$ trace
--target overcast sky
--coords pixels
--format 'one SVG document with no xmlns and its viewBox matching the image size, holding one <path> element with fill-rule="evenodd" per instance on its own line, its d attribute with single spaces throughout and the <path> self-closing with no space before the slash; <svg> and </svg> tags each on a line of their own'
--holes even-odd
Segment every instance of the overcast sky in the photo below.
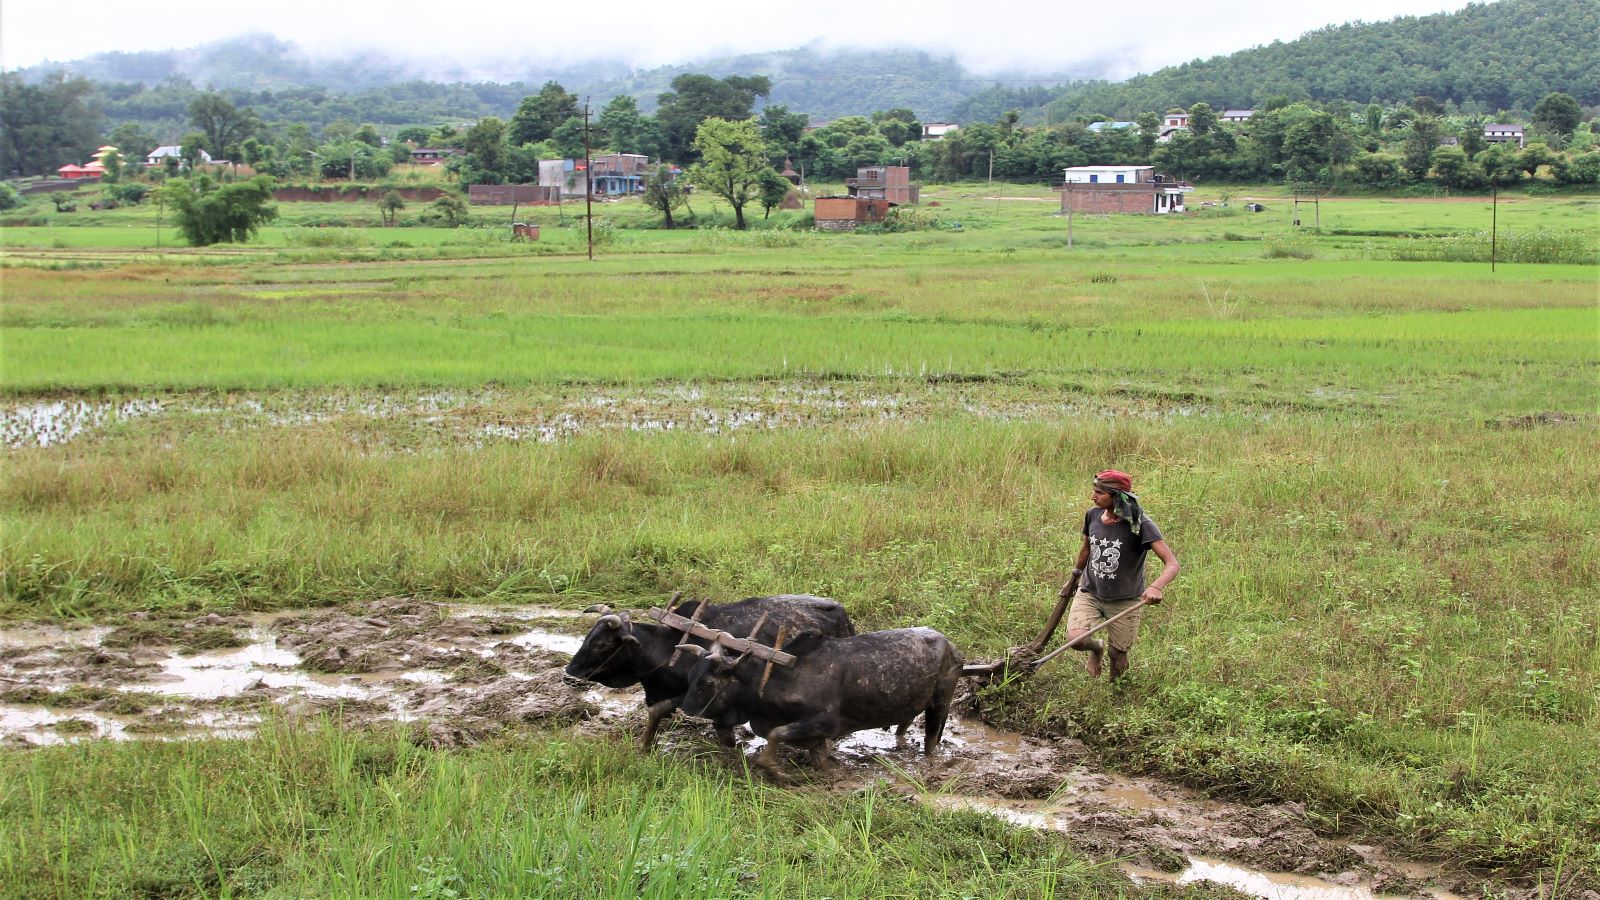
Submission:
<svg viewBox="0 0 1600 900">
<path fill-rule="evenodd" d="M 400 0 L 266 0 L 262 2 L 163 0 L 150 4 L 85 6 L 50 0 L 0 0 L 0 67 L 19 68 L 46 60 L 67 61 L 98 52 L 184 48 L 246 32 L 268 32 L 321 56 L 375 48 L 401 57 L 455 61 L 503 59 L 555 63 L 600 57 L 624 59 L 639 67 L 685 62 L 727 52 L 789 49 L 812 42 L 841 47 L 906 46 L 953 53 L 972 70 L 1075 71 L 1097 61 L 1109 62 L 1112 75 L 1120 77 L 1277 40 L 1291 40 L 1311 29 L 1348 20 L 1380 21 L 1402 15 L 1422 15 L 1461 9 L 1466 0 L 1346 0 L 1337 6 L 1279 0 L 1150 0 L 1130 6 L 1014 0 L 992 6 L 969 0 L 930 0 L 906 5 L 818 0 L 777 4 L 734 0 L 610 0 L 596 4 L 467 0 L 411 4 Z M 591 10 L 592 28 L 579 26 L 584 8 Z"/>
</svg>

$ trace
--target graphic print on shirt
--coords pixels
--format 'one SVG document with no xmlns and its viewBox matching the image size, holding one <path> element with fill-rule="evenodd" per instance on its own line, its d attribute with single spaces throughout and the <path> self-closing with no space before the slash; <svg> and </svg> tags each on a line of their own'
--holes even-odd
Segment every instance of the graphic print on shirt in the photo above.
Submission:
<svg viewBox="0 0 1600 900">
<path fill-rule="evenodd" d="M 1091 553 L 1089 567 L 1091 573 L 1101 579 L 1115 579 L 1121 560 L 1121 539 L 1098 538 L 1090 535 L 1089 540 Z"/>
</svg>

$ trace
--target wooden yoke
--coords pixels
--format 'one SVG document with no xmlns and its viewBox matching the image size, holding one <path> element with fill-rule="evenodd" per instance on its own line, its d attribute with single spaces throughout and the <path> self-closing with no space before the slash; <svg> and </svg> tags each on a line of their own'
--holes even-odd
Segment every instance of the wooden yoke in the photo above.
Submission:
<svg viewBox="0 0 1600 900">
<path fill-rule="evenodd" d="M 764 698 L 764 690 L 772 672 L 773 660 L 769 659 L 764 669 L 757 691 L 757 697 Z M 787 625 L 780 625 L 775 641 L 774 650 L 777 651 L 781 650 L 785 640 Z"/>
<path fill-rule="evenodd" d="M 695 620 L 658 608 L 652 608 L 647 614 L 659 623 L 693 636 L 708 639 L 735 652 L 749 654 L 759 659 L 784 666 L 792 666 L 796 660 L 795 656 L 777 649 L 706 626 Z"/>
<path fill-rule="evenodd" d="M 704 610 L 708 604 L 702 600 L 695 608 L 692 618 L 686 621 L 697 624 Z M 675 591 L 671 599 L 667 612 L 670 615 L 674 614 L 682 595 L 682 591 Z M 668 662 L 668 666 L 675 666 L 683 651 L 675 649 L 673 654 Z M 657 609 L 652 608 L 652 616 Z"/>
</svg>

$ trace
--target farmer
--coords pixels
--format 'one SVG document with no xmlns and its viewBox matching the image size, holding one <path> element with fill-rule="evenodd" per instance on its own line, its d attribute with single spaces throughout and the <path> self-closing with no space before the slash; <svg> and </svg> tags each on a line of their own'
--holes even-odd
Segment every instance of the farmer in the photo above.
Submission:
<svg viewBox="0 0 1600 900">
<path fill-rule="evenodd" d="M 1094 637 L 1078 643 L 1094 627 L 1143 601 L 1152 605 L 1162 602 L 1165 587 L 1178 575 L 1181 566 L 1155 522 L 1145 515 L 1132 491 L 1131 475 L 1117 470 L 1104 470 L 1095 476 L 1092 495 L 1093 509 L 1086 511 L 1083 528 L 1084 539 L 1072 578 L 1059 593 L 1065 600 L 1075 581 L 1081 584 L 1072 602 L 1067 622 L 1067 644 L 1086 654 L 1086 668 L 1093 677 L 1102 673 L 1102 656 L 1108 643 L 1112 679 L 1118 678 L 1128 669 L 1129 655 L 1143 610 L 1137 609 L 1105 629 L 1106 642 Z M 1144 576 L 1145 555 L 1152 551 L 1165 564 L 1160 575 L 1146 587 Z"/>
</svg>

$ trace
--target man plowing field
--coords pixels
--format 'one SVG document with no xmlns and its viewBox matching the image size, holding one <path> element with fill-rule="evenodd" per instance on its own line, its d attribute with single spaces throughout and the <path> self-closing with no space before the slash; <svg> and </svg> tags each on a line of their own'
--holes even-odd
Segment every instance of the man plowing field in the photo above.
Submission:
<svg viewBox="0 0 1600 900">
<path fill-rule="evenodd" d="M 1067 620 L 1067 646 L 1086 654 L 1086 668 L 1092 676 L 1101 675 L 1103 654 L 1109 649 L 1111 678 L 1118 678 L 1128 669 L 1129 657 L 1144 606 L 1161 603 L 1166 588 L 1182 568 L 1156 523 L 1145 513 L 1132 489 L 1131 476 L 1118 470 L 1104 470 L 1095 476 L 1092 493 L 1093 507 L 1084 514 L 1083 542 L 1071 580 L 1060 591 L 1061 600 L 1072 600 Z M 1146 587 L 1144 575 L 1145 559 L 1151 551 L 1165 564 L 1159 576 Z M 1102 624 L 1106 641 L 1088 636 Z"/>
</svg>

